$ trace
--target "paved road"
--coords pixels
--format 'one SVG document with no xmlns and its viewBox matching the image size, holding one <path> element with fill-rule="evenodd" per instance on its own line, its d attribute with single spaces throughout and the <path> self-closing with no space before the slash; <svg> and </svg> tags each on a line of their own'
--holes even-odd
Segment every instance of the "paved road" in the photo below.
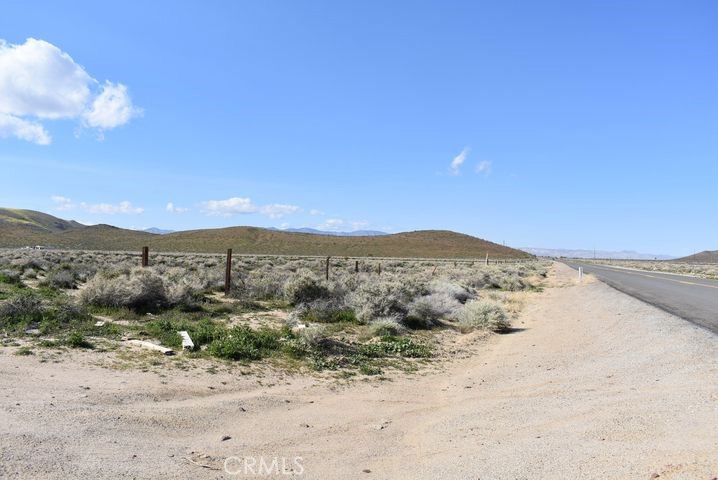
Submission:
<svg viewBox="0 0 718 480">
<path fill-rule="evenodd" d="M 621 291 L 703 327 L 718 335 L 718 280 L 710 280 L 687 276 L 645 271 L 632 270 L 574 262 L 565 262 L 573 268 L 583 267 L 585 273 L 592 274 L 605 283 Z"/>
</svg>

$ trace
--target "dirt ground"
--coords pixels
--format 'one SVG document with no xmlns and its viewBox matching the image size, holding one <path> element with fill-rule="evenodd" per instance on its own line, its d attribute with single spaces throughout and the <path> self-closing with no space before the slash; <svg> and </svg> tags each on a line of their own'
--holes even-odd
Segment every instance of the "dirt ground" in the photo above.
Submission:
<svg viewBox="0 0 718 480">
<path fill-rule="evenodd" d="M 357 380 L 345 383 L 252 368 L 219 369 L 119 369 L 98 365 L 97 353 L 71 352 L 55 359 L 13 355 L 13 348 L 0 349 L 0 478 L 211 478 L 414 479 L 611 479 L 615 478 L 712 479 L 718 475 L 718 337 L 588 278 L 579 285 L 573 271 L 562 265 L 555 265 L 548 289 L 529 300 L 512 334 L 490 336 L 479 343 L 472 354 L 422 374 L 394 376 L 391 380 Z"/>
</svg>

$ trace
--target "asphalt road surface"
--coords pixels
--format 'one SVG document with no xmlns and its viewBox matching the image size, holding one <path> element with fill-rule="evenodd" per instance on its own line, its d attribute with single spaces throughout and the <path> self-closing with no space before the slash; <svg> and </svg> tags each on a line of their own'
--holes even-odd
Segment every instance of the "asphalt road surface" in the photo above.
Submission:
<svg viewBox="0 0 718 480">
<path fill-rule="evenodd" d="M 586 274 L 592 274 L 600 280 L 616 289 L 696 324 L 718 334 L 718 280 L 711 280 L 687 276 L 610 267 L 602 265 L 595 265 L 578 262 L 564 262 L 576 270 L 580 265 Z"/>
</svg>

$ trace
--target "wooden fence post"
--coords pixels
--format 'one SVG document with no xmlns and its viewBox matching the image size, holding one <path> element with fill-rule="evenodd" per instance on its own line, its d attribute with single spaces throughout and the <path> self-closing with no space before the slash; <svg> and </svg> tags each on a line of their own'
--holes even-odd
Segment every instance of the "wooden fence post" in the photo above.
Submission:
<svg viewBox="0 0 718 480">
<path fill-rule="evenodd" d="M 489 263 L 489 255 L 487 252 L 486 255 L 485 263 L 488 267 Z"/>
<path fill-rule="evenodd" d="M 355 273 L 359 273 L 359 262 L 357 259 L 355 262 Z"/>
<path fill-rule="evenodd" d="M 225 296 L 228 296 L 230 294 L 231 286 L 231 280 L 232 258 L 232 250 L 231 248 L 227 250 L 226 264 L 225 277 L 225 287 L 224 285 Z"/>
<path fill-rule="evenodd" d="M 381 271 L 382 271 L 381 267 L 381 263 L 379 263 L 378 266 L 378 274 L 381 275 Z"/>
<path fill-rule="evenodd" d="M 142 249 L 142 267 L 148 267 L 149 263 L 149 248 L 145 245 Z"/>
<path fill-rule="evenodd" d="M 325 278 L 328 282 L 329 278 L 330 266 L 330 261 L 331 257 L 329 255 L 326 259 L 325 276 Z"/>
</svg>

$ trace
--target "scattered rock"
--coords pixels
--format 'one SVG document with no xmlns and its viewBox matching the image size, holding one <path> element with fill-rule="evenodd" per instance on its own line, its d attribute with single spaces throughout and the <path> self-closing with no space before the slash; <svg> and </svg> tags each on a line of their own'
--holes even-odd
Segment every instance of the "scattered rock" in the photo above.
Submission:
<svg viewBox="0 0 718 480">
<path fill-rule="evenodd" d="M 231 439 L 232 437 L 228 435 L 224 435 L 223 437 L 222 435 L 221 441 L 226 441 Z"/>
</svg>

